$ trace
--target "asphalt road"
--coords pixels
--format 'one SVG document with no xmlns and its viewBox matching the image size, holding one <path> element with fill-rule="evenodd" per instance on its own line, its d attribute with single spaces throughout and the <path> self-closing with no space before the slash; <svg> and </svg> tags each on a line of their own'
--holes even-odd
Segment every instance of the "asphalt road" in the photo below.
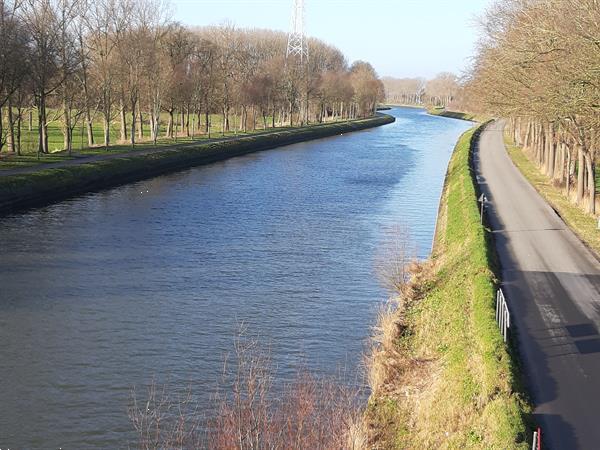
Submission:
<svg viewBox="0 0 600 450">
<path fill-rule="evenodd" d="M 475 160 L 476 172 L 482 189 L 489 201 L 487 212 L 502 267 L 502 283 L 516 331 L 520 353 L 524 365 L 527 386 L 535 404 L 534 419 L 542 428 L 544 448 L 561 449 L 600 449 L 600 336 L 597 331 L 600 324 L 600 264 L 597 259 L 568 228 L 557 214 L 532 187 L 510 160 L 503 143 L 502 122 L 493 122 L 482 134 Z"/>
</svg>

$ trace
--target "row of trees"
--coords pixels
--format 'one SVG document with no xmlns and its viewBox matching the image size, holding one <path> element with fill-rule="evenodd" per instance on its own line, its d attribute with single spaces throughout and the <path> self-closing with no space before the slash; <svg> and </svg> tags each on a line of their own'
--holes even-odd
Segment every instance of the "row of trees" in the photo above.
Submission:
<svg viewBox="0 0 600 450">
<path fill-rule="evenodd" d="M 558 184 L 562 184 L 568 197 L 592 214 L 596 213 L 596 165 L 600 140 L 600 5 L 597 0 L 500 0 L 494 4 L 483 21 L 484 36 L 475 59 L 473 70 L 465 86 L 466 109 L 483 110 L 508 119 L 508 131 L 518 145 L 523 146 L 542 171 Z"/>
<path fill-rule="evenodd" d="M 31 129 L 33 122 L 32 114 L 37 114 L 39 153 L 48 153 L 48 122 L 55 121 L 61 123 L 65 149 L 70 151 L 73 144 L 73 131 L 77 124 L 86 126 L 88 146 L 95 146 L 94 124 L 102 122 L 104 147 L 111 145 L 111 128 L 117 125 L 121 140 L 133 144 L 147 137 L 156 142 L 162 129 L 167 137 L 186 136 L 210 132 L 211 114 L 221 114 L 222 132 L 283 124 L 289 125 L 371 115 L 383 97 L 383 86 L 369 63 L 359 62 L 349 66 L 340 50 L 315 39 L 310 40 L 310 61 L 304 64 L 284 59 L 287 37 L 284 33 L 262 30 L 240 30 L 231 25 L 190 29 L 170 20 L 168 5 L 158 0 L 0 0 L 0 151 L 5 144 L 9 151 L 20 152 L 23 121 Z"/>
<path fill-rule="evenodd" d="M 382 80 L 385 86 L 386 98 L 386 102 L 393 104 L 447 106 L 453 102 L 461 87 L 457 76 L 448 72 L 444 72 L 439 74 L 434 78 L 430 80 L 423 78 L 400 78 L 384 77 Z"/>
</svg>

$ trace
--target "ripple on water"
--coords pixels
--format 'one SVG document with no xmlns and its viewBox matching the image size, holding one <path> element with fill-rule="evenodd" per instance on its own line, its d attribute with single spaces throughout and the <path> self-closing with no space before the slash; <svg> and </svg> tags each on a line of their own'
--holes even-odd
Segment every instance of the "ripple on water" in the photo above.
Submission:
<svg viewBox="0 0 600 450">
<path fill-rule="evenodd" d="M 428 116 L 418 109 L 393 109 L 397 123 L 380 128 L 254 154 L 81 197 L 0 220 L 3 233 L 0 264 L 0 385 L 2 446 L 58 448 L 121 447 L 132 437 L 126 411 L 131 387 L 156 380 L 182 384 L 192 381 L 201 403 L 206 405 L 220 375 L 224 353 L 231 351 L 234 332 L 241 321 L 271 344 L 272 356 L 283 379 L 303 363 L 318 373 L 334 373 L 341 365 L 355 371 L 378 303 L 386 297 L 373 275 L 373 261 L 385 232 L 400 222 L 409 228 L 423 258 L 429 251 L 445 169 L 455 141 L 468 123 Z"/>
</svg>

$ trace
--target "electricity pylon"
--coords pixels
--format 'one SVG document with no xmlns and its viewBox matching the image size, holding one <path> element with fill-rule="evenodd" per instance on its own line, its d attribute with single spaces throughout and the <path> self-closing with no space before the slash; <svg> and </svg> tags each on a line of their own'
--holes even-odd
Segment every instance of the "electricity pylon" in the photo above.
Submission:
<svg viewBox="0 0 600 450">
<path fill-rule="evenodd" d="M 299 57 L 301 65 L 308 60 L 309 55 L 307 41 L 304 32 L 305 13 L 304 4 L 304 0 L 294 0 L 290 30 L 288 38 L 288 43 L 286 55 L 286 58 L 293 56 Z"/>
</svg>

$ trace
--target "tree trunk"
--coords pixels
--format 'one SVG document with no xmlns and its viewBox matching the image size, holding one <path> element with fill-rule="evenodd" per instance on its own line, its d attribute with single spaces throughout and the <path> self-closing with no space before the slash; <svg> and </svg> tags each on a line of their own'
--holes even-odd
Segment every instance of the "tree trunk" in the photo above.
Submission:
<svg viewBox="0 0 600 450">
<path fill-rule="evenodd" d="M 91 147 L 94 145 L 93 125 L 89 108 L 86 108 L 86 126 L 87 134 L 88 146 Z"/>
<path fill-rule="evenodd" d="M 105 109 L 103 113 L 104 119 L 104 145 L 107 150 L 110 144 L 110 115 L 111 113 L 109 109 Z"/>
<path fill-rule="evenodd" d="M 167 126 L 166 135 L 169 138 L 173 138 L 173 134 L 174 116 L 174 110 L 175 109 L 171 108 L 168 110 L 169 116 L 169 121 Z"/>
<path fill-rule="evenodd" d="M 590 154 L 586 154 L 585 160 L 586 162 L 586 167 L 588 187 L 588 206 L 587 211 L 591 214 L 595 214 L 595 195 L 596 191 L 595 182 L 595 167 L 592 156 Z"/>
<path fill-rule="evenodd" d="M 0 104 L 0 151 L 1 153 L 4 145 L 2 138 L 3 134 L 3 108 Z"/>
<path fill-rule="evenodd" d="M 515 120 L 515 142 L 517 146 L 521 147 L 522 145 L 521 124 L 521 119 L 522 118 L 518 117 Z"/>
<path fill-rule="evenodd" d="M 187 137 L 189 138 L 190 136 L 190 107 L 186 108 L 185 121 L 185 132 Z"/>
<path fill-rule="evenodd" d="M 566 177 L 566 194 L 568 199 L 570 199 L 570 195 L 571 175 L 571 167 L 572 163 L 571 159 L 571 151 L 569 147 L 565 144 L 565 148 L 567 155 Z"/>
<path fill-rule="evenodd" d="M 16 138 L 16 151 L 18 156 L 21 156 L 21 140 L 22 132 L 21 134 L 22 120 L 22 111 L 20 106 L 19 108 L 17 117 Z"/>
<path fill-rule="evenodd" d="M 135 147 L 136 141 L 136 125 L 137 121 L 136 108 L 136 104 L 137 104 L 136 100 L 131 100 L 131 127 L 130 142 L 132 147 Z"/>
<path fill-rule="evenodd" d="M 157 129 L 154 112 L 154 108 L 152 108 L 150 112 L 150 128 L 151 138 L 155 145 L 158 137 L 157 134 Z"/>
<path fill-rule="evenodd" d="M 176 143 L 177 141 L 179 131 L 178 126 L 179 128 L 179 120 L 176 119 L 178 119 L 177 114 L 179 114 L 179 119 L 181 116 L 181 112 L 175 114 L 174 127 L 174 139 Z"/>
<path fill-rule="evenodd" d="M 125 118 L 125 105 L 121 99 L 119 106 L 119 116 L 121 120 L 121 141 L 123 142 L 127 142 L 127 122 Z"/>
<path fill-rule="evenodd" d="M 9 152 L 16 152 L 15 138 L 14 129 L 14 121 L 13 110 L 12 104 L 11 97 L 9 97 L 7 107 L 8 128 L 7 133 L 7 144 Z M 1 140 L 1 133 L 0 138 Z"/>
<path fill-rule="evenodd" d="M 562 184 L 564 180 L 565 176 L 565 167 L 566 155 L 564 143 L 560 143 L 556 145 L 558 150 L 557 152 L 556 167 L 556 174 L 555 178 Z"/>
<path fill-rule="evenodd" d="M 46 118 L 46 96 L 44 92 L 41 92 L 39 96 L 38 115 L 38 136 L 39 140 L 38 145 L 38 153 L 44 154 L 48 153 L 48 138 Z"/>
<path fill-rule="evenodd" d="M 137 109 L 139 109 L 139 120 L 138 135 L 138 139 L 139 141 L 143 141 L 144 137 L 144 128 L 143 113 L 141 107 Z"/>
<path fill-rule="evenodd" d="M 70 157 L 72 148 L 71 121 L 71 113 L 65 93 L 63 97 L 63 113 L 64 117 L 63 124 L 63 129 L 64 141 L 63 150 L 67 150 Z"/>
<path fill-rule="evenodd" d="M 584 191 L 584 179 L 585 167 L 583 148 L 580 146 L 578 146 L 577 151 L 578 151 L 577 186 L 577 196 L 576 198 L 577 204 L 581 205 L 583 199 Z"/>
<path fill-rule="evenodd" d="M 548 168 L 548 174 L 551 179 L 553 179 L 555 174 L 555 167 L 556 149 L 554 143 L 554 135 L 553 124 L 549 123 L 547 127 L 546 139 L 547 143 L 548 153 L 548 160 L 547 164 Z"/>
</svg>

